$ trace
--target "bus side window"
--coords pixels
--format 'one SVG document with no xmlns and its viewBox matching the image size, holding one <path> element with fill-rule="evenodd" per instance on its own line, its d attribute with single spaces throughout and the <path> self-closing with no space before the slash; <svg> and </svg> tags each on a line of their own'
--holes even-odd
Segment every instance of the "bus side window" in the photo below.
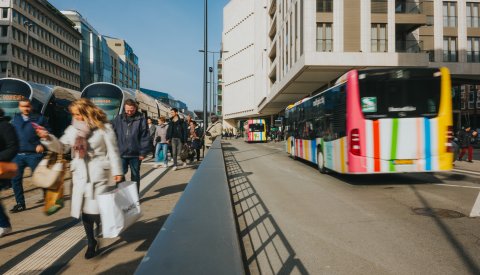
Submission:
<svg viewBox="0 0 480 275">
<path fill-rule="evenodd" d="M 41 114 L 42 109 L 43 105 L 38 99 L 34 98 L 33 97 L 32 104 L 33 113 Z"/>
</svg>

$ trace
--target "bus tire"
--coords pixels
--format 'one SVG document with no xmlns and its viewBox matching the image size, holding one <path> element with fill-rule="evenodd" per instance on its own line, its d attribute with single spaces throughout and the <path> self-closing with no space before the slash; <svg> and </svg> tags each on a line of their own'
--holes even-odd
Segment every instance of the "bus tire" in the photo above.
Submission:
<svg viewBox="0 0 480 275">
<path fill-rule="evenodd" d="M 325 164 L 324 160 L 324 156 L 322 152 L 322 151 L 319 150 L 317 154 L 317 161 L 318 169 L 320 173 L 325 174 L 327 173 L 327 170 L 324 164 Z"/>
</svg>

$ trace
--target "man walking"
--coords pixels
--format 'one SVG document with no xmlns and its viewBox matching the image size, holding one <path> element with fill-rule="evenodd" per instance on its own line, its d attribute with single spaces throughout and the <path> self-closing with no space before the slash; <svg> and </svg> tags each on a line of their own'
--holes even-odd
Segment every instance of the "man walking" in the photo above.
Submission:
<svg viewBox="0 0 480 275">
<path fill-rule="evenodd" d="M 124 106 L 124 113 L 118 116 L 112 121 L 112 125 L 116 134 L 120 153 L 122 159 L 123 171 L 125 175 L 128 171 L 129 166 L 131 170 L 131 180 L 136 182 L 138 191 L 140 191 L 140 166 L 142 161 L 150 150 L 151 147 L 151 143 L 145 117 L 139 112 L 137 112 L 138 107 L 136 102 L 131 99 L 126 99 Z"/>
<path fill-rule="evenodd" d="M 172 147 L 173 170 L 177 170 L 177 156 L 179 155 L 182 148 L 187 139 L 187 131 L 185 122 L 179 118 L 178 114 L 178 110 L 176 108 L 172 108 L 170 112 L 171 119 L 170 120 L 167 131 L 167 142 L 171 143 Z M 184 162 L 183 166 L 186 166 L 186 162 Z"/>
<path fill-rule="evenodd" d="M 211 146 L 213 142 L 217 137 L 222 135 L 222 123 L 219 121 L 217 116 L 213 115 L 211 118 L 212 123 L 208 128 L 205 133 L 205 145 L 207 148 L 211 147 Z"/>
<path fill-rule="evenodd" d="M 13 160 L 18 166 L 18 173 L 12 180 L 12 185 L 16 201 L 16 205 L 9 212 L 16 213 L 26 210 L 26 206 L 23 187 L 23 174 L 26 167 L 29 167 L 33 172 L 43 157 L 44 147 L 40 144 L 40 139 L 37 135 L 34 128 L 38 125 L 48 129 L 48 124 L 46 119 L 42 116 L 38 114 L 33 114 L 32 105 L 29 99 L 23 98 L 19 103 L 20 114 L 16 114 L 13 119 L 12 122 L 19 140 L 19 149 L 17 154 Z"/>
</svg>

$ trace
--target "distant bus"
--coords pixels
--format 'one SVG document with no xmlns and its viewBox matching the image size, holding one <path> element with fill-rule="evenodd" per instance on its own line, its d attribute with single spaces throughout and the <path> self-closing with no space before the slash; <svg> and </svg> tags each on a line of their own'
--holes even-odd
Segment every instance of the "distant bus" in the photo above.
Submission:
<svg viewBox="0 0 480 275">
<path fill-rule="evenodd" d="M 350 71 L 337 81 L 336 85 L 312 97 L 300 101 L 286 108 L 286 128 L 288 137 L 285 150 L 294 158 L 301 158 L 317 164 L 320 172 L 324 173 L 328 170 L 344 173 L 356 174 L 441 171 L 451 170 L 453 158 L 452 147 L 453 132 L 451 86 L 450 74 L 447 68 L 397 68 L 393 69 L 357 70 Z"/>
<path fill-rule="evenodd" d="M 150 117 L 155 119 L 160 116 L 160 110 L 159 103 L 153 98 L 137 90 L 122 88 L 114 84 L 106 82 L 97 82 L 89 85 L 83 89 L 81 96 L 89 99 L 106 113 L 109 120 L 113 119 L 118 115 L 123 113 L 124 109 L 123 107 L 126 100 L 131 99 L 138 103 L 139 109 L 146 117 Z"/>
<path fill-rule="evenodd" d="M 28 98 L 32 103 L 33 111 L 46 117 L 53 133 L 57 137 L 62 135 L 64 131 L 71 123 L 71 116 L 68 107 L 72 101 L 80 98 L 80 92 L 62 87 L 58 86 L 34 83 L 14 78 L 2 78 L 0 81 L 0 107 L 5 111 L 5 115 L 12 118 L 15 114 L 19 113 L 18 102 L 24 98 Z"/>
<path fill-rule="evenodd" d="M 244 127 L 245 127 L 246 136 L 245 134 L 245 141 L 250 142 L 266 142 L 267 140 L 266 127 L 265 120 L 263 119 L 248 119 Z"/>
</svg>

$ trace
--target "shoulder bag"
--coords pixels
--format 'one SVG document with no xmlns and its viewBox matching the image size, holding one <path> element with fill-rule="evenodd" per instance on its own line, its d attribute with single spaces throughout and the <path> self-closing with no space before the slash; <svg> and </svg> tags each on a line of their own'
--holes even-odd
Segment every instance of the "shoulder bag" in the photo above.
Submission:
<svg viewBox="0 0 480 275">
<path fill-rule="evenodd" d="M 48 152 L 47 154 L 40 162 L 33 173 L 32 178 L 32 182 L 35 186 L 43 188 L 51 188 L 63 177 L 64 173 L 65 165 L 65 161 L 62 154 L 52 152 Z"/>
</svg>

